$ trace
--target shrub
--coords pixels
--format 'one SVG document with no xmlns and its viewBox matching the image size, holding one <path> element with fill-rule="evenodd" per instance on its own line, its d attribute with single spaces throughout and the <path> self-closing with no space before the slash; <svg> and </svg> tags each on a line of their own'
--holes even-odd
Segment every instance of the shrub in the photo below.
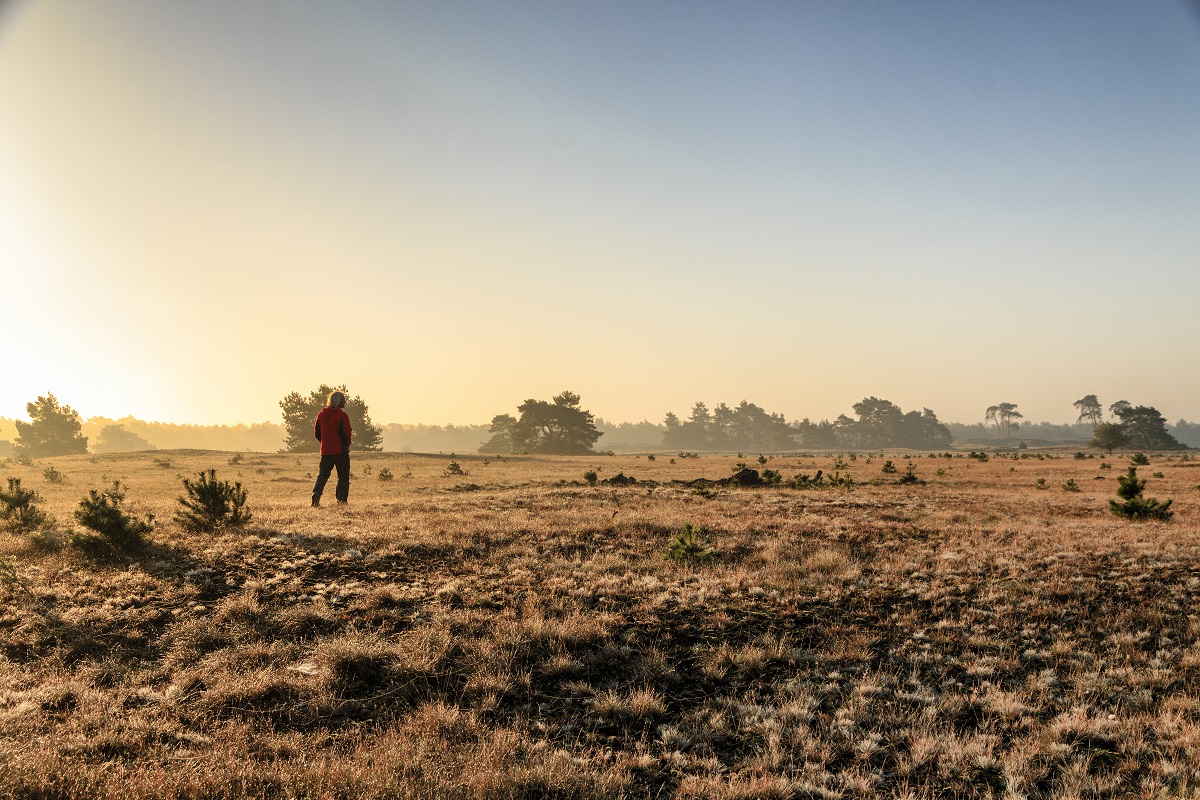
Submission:
<svg viewBox="0 0 1200 800">
<path fill-rule="evenodd" d="M 761 454 L 759 454 L 757 458 L 757 463 L 761 465 L 765 465 L 768 461 L 766 457 Z"/>
<path fill-rule="evenodd" d="M 781 484 L 782 479 L 782 475 L 777 471 L 770 469 L 763 469 L 761 476 L 761 480 L 763 484 L 768 486 Z"/>
<path fill-rule="evenodd" d="M 54 484 L 59 484 L 63 482 L 65 478 L 64 474 L 52 466 L 48 466 L 43 472 L 43 478 L 48 482 Z"/>
<path fill-rule="evenodd" d="M 457 461 L 451 461 L 444 474 L 448 476 L 464 476 L 468 474 L 465 470 L 463 470 Z"/>
<path fill-rule="evenodd" d="M 394 476 L 390 469 L 386 467 L 381 468 L 378 474 L 378 479 L 382 481 L 389 481 L 394 479 Z"/>
<path fill-rule="evenodd" d="M 586 482 L 590 485 L 595 485 L 597 481 L 598 477 L 596 470 L 588 470 L 583 473 L 583 477 Z"/>
<path fill-rule="evenodd" d="M 1065 482 L 1062 486 L 1063 491 L 1072 492 L 1080 492 L 1081 488 L 1072 478 Z"/>
<path fill-rule="evenodd" d="M 122 507 L 126 491 L 118 481 L 114 481 L 111 488 L 106 490 L 90 490 L 89 495 L 80 502 L 80 506 L 75 512 L 75 519 L 83 526 L 94 532 L 102 541 L 118 551 L 131 551 L 140 549 L 146 545 L 145 534 L 153 529 L 153 516 L 143 520 L 132 514 L 125 512 Z M 96 537 L 76 537 L 75 544 L 85 550 L 95 554 Z"/>
<path fill-rule="evenodd" d="M 1110 509 L 1113 514 L 1129 520 L 1169 520 L 1174 514 L 1169 509 L 1173 501 L 1168 500 L 1161 504 L 1157 499 L 1142 496 L 1146 484 L 1146 480 L 1138 479 L 1135 466 L 1129 466 L 1127 475 L 1118 477 L 1119 485 L 1117 493 L 1126 502 L 1109 501 Z"/>
<path fill-rule="evenodd" d="M 34 491 L 22 488 L 20 479 L 11 477 L 7 481 L 7 491 L 0 491 L 0 527 L 15 535 L 34 532 L 44 526 L 48 519 L 47 514 L 38 507 L 39 496 Z"/>
<path fill-rule="evenodd" d="M 894 474 L 898 471 L 894 464 L 891 460 L 887 460 L 882 467 L 882 472 L 885 474 Z"/>
<path fill-rule="evenodd" d="M 241 453 L 235 453 L 228 461 L 228 465 L 237 465 L 242 464 L 243 458 Z"/>
<path fill-rule="evenodd" d="M 1142 452 L 1135 452 L 1130 458 L 1130 462 L 1132 465 L 1143 466 L 1151 464 L 1149 458 Z"/>
<path fill-rule="evenodd" d="M 897 480 L 897 484 L 902 485 L 925 485 L 925 481 L 917 477 L 914 470 L 914 464 L 910 461 L 908 464 L 906 472 Z"/>
<path fill-rule="evenodd" d="M 198 480 L 181 479 L 187 496 L 176 498 L 182 508 L 176 513 L 175 520 L 181 527 L 190 532 L 212 532 L 222 528 L 242 527 L 251 520 L 251 514 L 245 507 L 247 495 L 240 482 L 232 484 L 228 481 L 217 481 L 215 469 L 197 473 Z"/>
<path fill-rule="evenodd" d="M 1046 478 L 1038 478 L 1036 484 L 1036 488 L 1040 490 L 1044 490 L 1048 488 Z"/>
<path fill-rule="evenodd" d="M 715 554 L 711 546 L 711 537 L 701 529 L 695 529 L 691 523 L 687 523 L 683 532 L 677 535 L 668 545 L 666 556 L 669 560 L 680 562 L 701 563 L 711 561 Z"/>
<path fill-rule="evenodd" d="M 648 461 L 654 461 L 657 459 L 656 458 L 655 454 L 649 454 L 646 456 Z"/>
</svg>

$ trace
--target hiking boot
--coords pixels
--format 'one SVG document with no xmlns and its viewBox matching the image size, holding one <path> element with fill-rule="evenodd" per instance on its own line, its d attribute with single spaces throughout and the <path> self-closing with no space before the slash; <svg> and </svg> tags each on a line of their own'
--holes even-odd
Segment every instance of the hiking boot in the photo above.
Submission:
<svg viewBox="0 0 1200 800">
<path fill-rule="evenodd" d="M 320 500 L 315 498 L 311 501 L 311 506 L 315 508 L 320 506 Z"/>
</svg>

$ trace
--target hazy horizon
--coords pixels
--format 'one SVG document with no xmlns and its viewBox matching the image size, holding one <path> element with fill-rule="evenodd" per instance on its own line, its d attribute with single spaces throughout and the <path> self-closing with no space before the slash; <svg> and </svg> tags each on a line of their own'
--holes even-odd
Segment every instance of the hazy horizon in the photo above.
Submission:
<svg viewBox="0 0 1200 800">
<path fill-rule="evenodd" d="M 1200 268 L 1200 16 L 1189 2 L 768 4 L 320 3 L 81 1 L 6 4 L 0 17 L 0 265 L 11 297 L 0 330 L 9 346 L 0 417 L 25 419 L 25 404 L 49 391 L 84 415 L 208 425 L 277 419 L 284 394 L 342 382 L 368 402 L 374 420 L 479 423 L 570 388 L 597 417 L 633 422 L 743 398 L 789 418 L 833 419 L 867 395 L 968 425 L 996 402 L 1016 402 L 1026 419 L 1071 422 L 1080 396 L 1156 406 L 1169 421 L 1200 418 L 1200 337 L 1195 334 Z"/>
</svg>

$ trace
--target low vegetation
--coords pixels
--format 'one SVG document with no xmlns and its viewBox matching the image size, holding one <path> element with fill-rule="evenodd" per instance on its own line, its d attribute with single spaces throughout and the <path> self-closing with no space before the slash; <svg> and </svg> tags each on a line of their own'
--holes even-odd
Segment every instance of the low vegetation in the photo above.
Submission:
<svg viewBox="0 0 1200 800">
<path fill-rule="evenodd" d="M 472 483 L 445 473 L 446 457 L 377 452 L 355 456 L 354 475 L 393 473 L 404 480 L 354 480 L 346 508 L 308 508 L 312 458 L 246 453 L 230 474 L 254 500 L 254 518 L 245 525 L 195 533 L 174 518 L 182 475 L 205 473 L 227 456 L 174 451 L 56 458 L 0 466 L 20 487 L 34 484 L 51 463 L 72 480 L 38 485 L 36 506 L 61 537 L 136 530 L 136 544 L 100 558 L 77 547 L 40 548 L 25 534 L 0 536 L 0 797 L 109 798 L 257 797 L 468 798 L 567 797 L 791 798 L 1184 797 L 1200 793 L 1200 478 L 1196 462 L 1155 455 L 1155 494 L 1174 497 L 1172 522 L 1149 518 L 1136 525 L 1108 510 L 1116 482 L 1066 455 L 979 459 L 945 453 L 926 469 L 922 454 L 876 453 L 873 458 L 911 458 L 907 472 L 927 482 L 898 485 L 865 458 L 772 455 L 771 468 L 794 479 L 743 484 L 730 477 L 731 458 L 605 459 L 604 474 L 626 477 L 589 487 L 580 477 L 597 457 L 457 457 Z M 1071 481 L 1079 492 L 1037 491 Z"/>
</svg>

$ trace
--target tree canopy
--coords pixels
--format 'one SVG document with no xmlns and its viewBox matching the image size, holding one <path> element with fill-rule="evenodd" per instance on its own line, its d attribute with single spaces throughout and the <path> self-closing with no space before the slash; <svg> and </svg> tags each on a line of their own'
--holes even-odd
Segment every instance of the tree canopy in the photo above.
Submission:
<svg viewBox="0 0 1200 800">
<path fill-rule="evenodd" d="M 596 429 L 593 415 L 580 407 L 581 397 L 568 390 L 554 397 L 551 402 L 528 399 L 518 407 L 519 418 L 508 414 L 501 414 L 494 417 L 490 426 L 491 438 L 479 448 L 480 452 L 543 453 L 550 454 L 584 454 L 592 452 L 592 447 L 602 434 Z"/>
<path fill-rule="evenodd" d="M 1114 405 L 1113 412 L 1118 418 L 1121 430 L 1129 447 L 1146 450 L 1166 450 L 1185 449 L 1185 445 L 1176 440 L 1166 429 L 1166 422 L 1161 413 L 1155 408 L 1146 406 L 1136 406 L 1122 401 L 1123 405 Z"/>
<path fill-rule="evenodd" d="M 104 426 L 99 433 L 93 446 L 94 451 L 98 453 L 113 453 L 143 451 L 156 449 L 154 445 L 137 433 L 126 429 L 123 424 L 117 423 Z"/>
<path fill-rule="evenodd" d="M 951 433 L 930 410 L 904 412 L 892 402 L 869 396 L 853 406 L 857 419 L 842 414 L 833 422 L 825 420 L 815 424 L 808 419 L 790 423 L 780 414 L 767 412 L 758 406 L 744 400 L 732 409 L 721 402 L 711 412 L 703 401 L 695 403 L 688 418 L 684 420 L 669 412 L 664 419 L 663 447 L 696 450 L 743 450 L 763 452 L 788 450 L 798 447 L 826 448 L 847 447 L 906 447 L 916 449 L 938 449 L 951 445 Z"/>
<path fill-rule="evenodd" d="M 1105 450 L 1110 454 L 1116 449 L 1126 446 L 1127 440 L 1120 424 L 1116 423 L 1100 423 L 1095 430 L 1088 446 Z"/>
<path fill-rule="evenodd" d="M 27 404 L 26 409 L 32 421 L 15 421 L 18 435 L 15 445 L 18 452 L 32 457 L 83 454 L 87 453 L 89 439 L 81 434 L 81 421 L 78 413 L 68 405 L 61 405 L 52 393 L 48 393 L 45 397 L 39 396 L 36 401 Z"/>
<path fill-rule="evenodd" d="M 1023 418 L 1023 414 L 1017 411 L 1017 404 L 1003 402 L 986 408 L 985 419 L 993 423 L 997 430 L 998 437 L 1002 439 L 1010 438 L 1012 434 L 1016 432 L 1020 424 L 1013 421 Z"/>
<path fill-rule="evenodd" d="M 293 392 L 284 397 L 280 404 L 282 410 L 286 437 L 284 450 L 288 452 L 318 452 L 320 444 L 313 435 L 313 426 L 317 415 L 326 404 L 329 394 L 334 391 L 342 391 L 347 397 L 344 410 L 349 417 L 353 431 L 353 447 L 363 450 L 380 450 L 382 445 L 382 428 L 372 423 L 366 403 L 358 396 L 350 396 L 345 385 L 335 387 L 323 384 L 306 396 Z"/>
<path fill-rule="evenodd" d="M 1079 411 L 1078 423 L 1089 423 L 1094 427 L 1100 425 L 1103 420 L 1103 416 L 1102 405 L 1095 394 L 1089 394 L 1078 400 L 1073 404 Z"/>
</svg>

